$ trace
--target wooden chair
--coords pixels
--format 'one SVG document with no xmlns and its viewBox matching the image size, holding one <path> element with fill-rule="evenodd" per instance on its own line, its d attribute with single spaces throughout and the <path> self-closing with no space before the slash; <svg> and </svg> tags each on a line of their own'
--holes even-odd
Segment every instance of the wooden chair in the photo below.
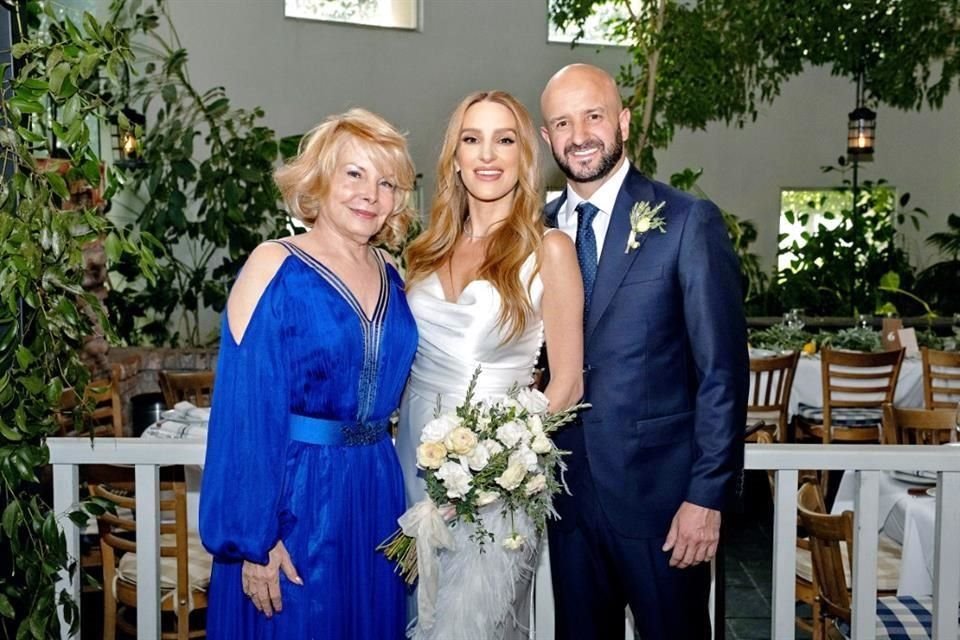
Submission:
<svg viewBox="0 0 960 640">
<path fill-rule="evenodd" d="M 883 406 L 883 444 L 930 444 L 937 445 L 958 441 L 958 416 L 954 410 L 942 409 L 899 409 L 886 402 Z"/>
<path fill-rule="evenodd" d="M 89 381 L 84 389 L 82 402 L 74 388 L 67 388 L 62 392 L 58 409 L 55 416 L 61 436 L 89 436 L 92 431 L 93 436 L 123 437 L 122 420 L 122 409 L 118 389 L 117 372 L 114 368 L 110 378 L 97 379 Z"/>
<path fill-rule="evenodd" d="M 750 358 L 750 382 L 747 412 L 747 432 L 746 441 L 756 441 L 757 431 L 761 429 L 771 431 L 779 443 L 787 440 L 788 406 L 795 372 L 800 353 L 796 351 L 785 355 L 768 358 Z"/>
<path fill-rule="evenodd" d="M 853 556 L 853 512 L 847 511 L 838 515 L 830 515 L 812 510 L 806 497 L 798 494 L 798 516 L 800 524 L 809 536 L 813 569 L 813 575 L 818 605 L 818 617 L 814 629 L 814 640 L 822 640 L 837 632 L 844 637 L 848 637 L 851 617 L 851 595 L 849 589 L 849 558 Z M 896 595 L 885 595 L 878 598 L 878 608 L 895 608 L 901 603 Z M 887 637 L 882 620 L 877 616 L 877 637 Z M 907 636 L 928 639 L 926 632 L 920 628 L 919 634 Z M 836 619 L 840 624 L 836 627 L 827 624 L 827 618 Z M 816 490 L 816 485 L 808 485 L 814 488 L 807 491 Z"/>
<path fill-rule="evenodd" d="M 182 640 L 207 636 L 203 628 L 191 628 L 190 612 L 207 608 L 207 588 L 209 584 L 212 558 L 203 548 L 198 535 L 187 530 L 186 499 L 185 483 L 180 482 L 161 482 L 159 508 L 164 515 L 173 514 L 172 521 L 162 521 L 160 527 L 161 580 L 160 603 L 161 615 L 168 613 L 166 622 L 175 630 L 161 632 L 161 639 Z M 109 485 L 92 485 L 92 495 L 111 501 L 116 507 L 117 515 L 107 512 L 97 518 L 104 563 L 104 640 L 114 640 L 117 629 L 133 637 L 138 637 L 133 617 L 124 615 L 126 607 L 135 608 L 137 596 L 135 499 Z"/>
<path fill-rule="evenodd" d="M 882 419 L 882 403 L 892 403 L 904 353 L 903 349 L 880 353 L 859 353 L 824 349 L 821 353 L 821 364 L 823 408 L 800 404 L 798 422 L 802 431 L 825 444 L 837 442 L 879 443 Z"/>
<path fill-rule="evenodd" d="M 957 410 L 960 405 L 960 352 L 933 351 L 925 347 L 921 349 L 922 359 L 922 369 L 924 389 L 924 405 L 926 409 L 944 408 Z"/>
<path fill-rule="evenodd" d="M 159 384 L 163 393 L 165 402 L 170 409 L 178 402 L 187 401 L 198 407 L 210 407 L 214 381 L 214 372 L 209 370 L 188 372 L 159 371 Z"/>
<path fill-rule="evenodd" d="M 796 586 L 797 600 L 810 604 L 812 611 L 812 629 L 809 621 L 798 619 L 798 625 L 813 632 L 815 638 L 825 636 L 825 628 L 818 628 L 821 622 L 820 604 L 817 595 L 817 580 L 812 557 L 812 544 L 809 537 L 798 536 L 797 547 L 797 569 Z M 881 595 L 891 595 L 895 594 L 899 584 L 902 547 L 893 540 L 881 532 L 878 539 L 877 564 L 877 589 Z M 812 479 L 806 482 L 802 481 L 798 493 L 798 508 L 816 514 L 828 514 L 820 485 Z M 847 549 L 842 549 L 843 571 L 846 589 L 852 582 L 852 570 Z M 801 530 L 805 529 L 798 516 L 798 524 Z"/>
</svg>

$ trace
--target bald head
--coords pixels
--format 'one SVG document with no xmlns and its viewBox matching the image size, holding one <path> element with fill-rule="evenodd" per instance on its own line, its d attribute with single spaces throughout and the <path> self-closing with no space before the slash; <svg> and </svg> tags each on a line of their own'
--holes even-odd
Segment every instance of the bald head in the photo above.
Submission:
<svg viewBox="0 0 960 640">
<path fill-rule="evenodd" d="M 561 69 L 548 82 L 541 96 L 541 109 L 543 120 L 541 135 L 550 145 L 554 158 L 567 177 L 570 185 L 584 198 L 588 198 L 624 162 L 623 143 L 629 134 L 630 112 L 624 108 L 615 80 L 607 72 L 595 66 L 584 64 L 573 64 Z"/>
<path fill-rule="evenodd" d="M 622 109 L 622 101 L 614 78 L 606 71 L 596 66 L 580 63 L 575 63 L 562 68 L 551 77 L 541 95 L 541 111 L 546 121 L 545 104 L 554 94 L 566 92 L 572 89 L 591 92 L 598 97 L 608 101 L 617 113 Z"/>
</svg>

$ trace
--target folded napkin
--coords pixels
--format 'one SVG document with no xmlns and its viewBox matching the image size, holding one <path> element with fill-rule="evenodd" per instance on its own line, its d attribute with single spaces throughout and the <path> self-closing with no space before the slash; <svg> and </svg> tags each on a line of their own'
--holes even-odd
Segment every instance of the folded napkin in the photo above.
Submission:
<svg viewBox="0 0 960 640">
<path fill-rule="evenodd" d="M 196 439 L 205 440 L 207 436 L 207 424 L 196 422 L 180 422 L 175 420 L 167 419 L 161 421 L 150 427 L 146 430 L 145 435 L 152 437 L 176 439 Z"/>
<path fill-rule="evenodd" d="M 171 413 L 176 415 L 168 416 L 173 419 L 184 418 L 190 421 L 201 421 L 205 422 L 209 421 L 211 411 L 209 407 L 197 407 L 191 403 L 186 401 L 182 401 L 175 404 Z"/>
</svg>

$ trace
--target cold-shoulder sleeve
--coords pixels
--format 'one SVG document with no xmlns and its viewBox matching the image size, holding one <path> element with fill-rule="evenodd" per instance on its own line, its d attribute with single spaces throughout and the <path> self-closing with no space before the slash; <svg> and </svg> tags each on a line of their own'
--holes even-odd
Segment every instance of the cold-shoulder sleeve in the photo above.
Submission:
<svg viewBox="0 0 960 640">
<path fill-rule="evenodd" d="M 221 561 L 250 561 L 264 565 L 268 560 L 268 552 L 292 525 L 292 515 L 280 511 L 288 438 L 289 388 L 287 360 L 282 345 L 283 310 L 285 295 L 279 271 L 261 296 L 239 344 L 233 338 L 225 310 L 223 314 L 220 344 L 200 499 L 200 531 L 203 545 Z"/>
</svg>

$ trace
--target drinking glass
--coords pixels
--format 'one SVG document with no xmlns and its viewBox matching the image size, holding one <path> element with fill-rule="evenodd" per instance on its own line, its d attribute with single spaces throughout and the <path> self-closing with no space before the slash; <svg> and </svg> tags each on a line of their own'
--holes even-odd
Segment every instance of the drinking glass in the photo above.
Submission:
<svg viewBox="0 0 960 640">
<path fill-rule="evenodd" d="M 790 328 L 800 331 L 805 325 L 803 318 L 803 309 L 799 308 L 792 308 L 785 317 L 786 325 Z"/>
<path fill-rule="evenodd" d="M 868 314 L 858 314 L 857 327 L 860 329 L 871 329 L 873 324 L 873 317 Z"/>
</svg>

